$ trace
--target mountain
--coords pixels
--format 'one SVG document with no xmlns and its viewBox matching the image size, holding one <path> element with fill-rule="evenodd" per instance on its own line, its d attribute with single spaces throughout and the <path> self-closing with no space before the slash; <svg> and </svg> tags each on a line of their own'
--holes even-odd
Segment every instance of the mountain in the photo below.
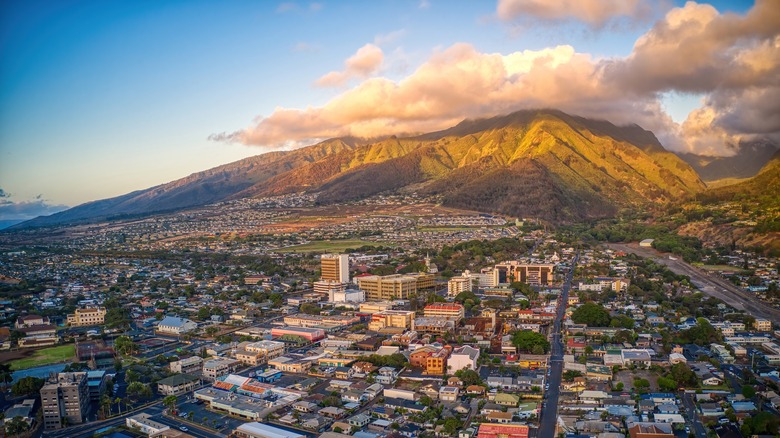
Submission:
<svg viewBox="0 0 780 438">
<path fill-rule="evenodd" d="M 780 206 L 780 151 L 776 151 L 771 158 L 755 176 L 739 183 L 713 189 L 698 196 L 705 203 L 738 201 L 744 199 L 750 199 L 758 202 L 762 209 L 777 210 Z"/>
<path fill-rule="evenodd" d="M 726 157 L 708 156 L 689 153 L 681 153 L 677 155 L 694 168 L 704 181 L 709 182 L 730 178 L 749 178 L 757 174 L 779 149 L 776 145 L 766 141 L 741 142 L 736 152 L 733 156 Z"/>
<path fill-rule="evenodd" d="M 16 227 L 40 226 L 105 219 L 120 215 L 139 215 L 199 206 L 225 200 L 303 192 L 317 193 L 320 203 L 335 203 L 365 198 L 379 193 L 394 191 L 440 195 L 445 205 L 517 216 L 536 217 L 558 222 L 607 217 L 621 208 L 663 203 L 700 192 L 706 188 L 695 171 L 673 153 L 666 151 L 653 134 L 636 125 L 624 126 L 573 116 L 554 110 L 531 110 L 490 118 L 464 121 L 449 129 L 411 137 L 391 137 L 369 142 L 346 138 L 330 140 L 293 151 L 268 153 L 191 175 L 180 180 L 110 199 L 88 203 L 54 215 L 34 219 Z"/>
</svg>

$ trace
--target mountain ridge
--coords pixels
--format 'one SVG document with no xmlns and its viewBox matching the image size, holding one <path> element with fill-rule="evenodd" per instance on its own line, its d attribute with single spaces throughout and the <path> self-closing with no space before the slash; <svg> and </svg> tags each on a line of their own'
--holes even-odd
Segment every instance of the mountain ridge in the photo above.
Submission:
<svg viewBox="0 0 780 438">
<path fill-rule="evenodd" d="M 108 199 L 90 202 L 51 216 L 37 218 L 15 226 L 19 228 L 98 220 L 122 214 L 152 214 L 159 211 L 194 207 L 227 200 L 302 192 L 316 193 L 322 203 L 335 203 L 359 199 L 389 191 L 414 191 L 441 196 L 447 206 L 468 206 L 475 210 L 523 216 L 534 216 L 559 222 L 609 217 L 621 208 L 655 204 L 693 195 L 705 189 L 704 183 L 690 166 L 663 147 L 653 133 L 636 125 L 618 126 L 606 121 L 573 116 L 556 110 L 527 110 L 490 118 L 463 121 L 449 129 L 410 137 L 388 137 L 369 142 L 351 138 L 334 138 L 296 150 L 271 152 L 202 171 L 175 181 Z"/>
</svg>

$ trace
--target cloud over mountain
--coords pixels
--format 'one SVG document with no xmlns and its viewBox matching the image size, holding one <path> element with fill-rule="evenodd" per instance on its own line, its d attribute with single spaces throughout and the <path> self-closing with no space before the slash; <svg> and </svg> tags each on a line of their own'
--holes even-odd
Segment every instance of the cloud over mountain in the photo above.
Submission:
<svg viewBox="0 0 780 438">
<path fill-rule="evenodd" d="M 338 95 L 322 106 L 303 109 L 278 108 L 266 117 L 259 117 L 251 127 L 232 133 L 214 135 L 211 139 L 274 147 L 344 135 L 371 137 L 384 134 L 420 132 L 444 128 L 466 117 L 489 116 L 519 109 L 548 107 L 591 117 L 601 117 L 616 123 L 637 123 L 657 133 L 665 145 L 673 149 L 728 155 L 736 141 L 760 137 L 780 140 L 780 9 L 773 0 L 759 0 L 746 15 L 722 14 L 712 7 L 689 2 L 684 7 L 672 9 L 636 42 L 629 56 L 598 60 L 567 45 L 508 53 L 483 53 L 463 42 L 435 52 L 413 72 L 400 80 L 369 76 L 380 68 L 384 55 L 379 47 L 367 43 L 345 62 L 345 70 L 326 74 L 317 82 L 321 85 L 340 85 L 353 78 L 365 78 L 362 82 Z M 664 110 L 659 97 L 668 92 L 702 95 L 704 105 L 691 113 L 684 123 L 676 125 Z M 609 2 L 574 2 L 580 6 L 570 8 L 570 14 L 588 23 L 599 24 L 610 17 L 597 6 Z M 543 4 L 554 9 L 568 2 L 501 1 L 499 7 L 508 18 L 517 7 L 530 8 Z M 612 14 L 632 15 L 646 6 L 641 1 L 625 1 Z M 553 9 L 541 12 L 555 18 Z"/>
</svg>

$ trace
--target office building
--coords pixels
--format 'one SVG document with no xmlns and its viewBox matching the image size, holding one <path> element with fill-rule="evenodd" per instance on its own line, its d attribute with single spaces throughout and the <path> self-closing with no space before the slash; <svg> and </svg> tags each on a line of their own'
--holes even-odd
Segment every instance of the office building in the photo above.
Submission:
<svg viewBox="0 0 780 438">
<path fill-rule="evenodd" d="M 358 278 L 358 287 L 366 292 L 366 300 L 380 301 L 400 299 L 408 299 L 410 295 L 417 292 L 417 279 L 412 276 L 393 274 L 395 275 L 379 276 L 377 275 L 365 276 Z"/>
<path fill-rule="evenodd" d="M 101 307 L 94 308 L 76 309 L 74 314 L 67 314 L 67 324 L 74 327 L 81 326 L 87 326 L 102 325 L 105 321 L 106 309 Z"/>
<path fill-rule="evenodd" d="M 554 264 L 525 264 L 514 261 L 511 261 L 496 265 L 493 271 L 494 279 L 495 284 L 518 282 L 539 286 L 551 286 L 553 283 L 553 278 Z"/>
<path fill-rule="evenodd" d="M 326 281 L 330 281 L 338 283 L 349 283 L 349 254 L 325 254 L 321 256 L 321 280 Z"/>
<path fill-rule="evenodd" d="M 83 423 L 86 419 L 89 403 L 89 393 L 87 372 L 70 372 L 68 373 L 59 373 L 51 378 L 40 390 L 42 404 L 43 418 L 45 430 L 55 430 L 70 425 Z"/>
</svg>

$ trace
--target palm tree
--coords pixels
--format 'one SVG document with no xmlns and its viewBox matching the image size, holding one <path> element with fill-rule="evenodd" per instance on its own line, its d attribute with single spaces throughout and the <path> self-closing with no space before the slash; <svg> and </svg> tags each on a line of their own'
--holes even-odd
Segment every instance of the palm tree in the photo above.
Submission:
<svg viewBox="0 0 780 438">
<path fill-rule="evenodd" d="M 175 410 L 177 401 L 177 397 L 174 395 L 169 395 L 162 399 L 163 406 L 164 405 L 169 411 L 173 411 L 175 414 Z"/>
<path fill-rule="evenodd" d="M 118 397 L 116 397 L 114 401 L 118 406 L 119 413 L 121 416 L 121 404 L 123 400 L 122 398 Z"/>
</svg>

